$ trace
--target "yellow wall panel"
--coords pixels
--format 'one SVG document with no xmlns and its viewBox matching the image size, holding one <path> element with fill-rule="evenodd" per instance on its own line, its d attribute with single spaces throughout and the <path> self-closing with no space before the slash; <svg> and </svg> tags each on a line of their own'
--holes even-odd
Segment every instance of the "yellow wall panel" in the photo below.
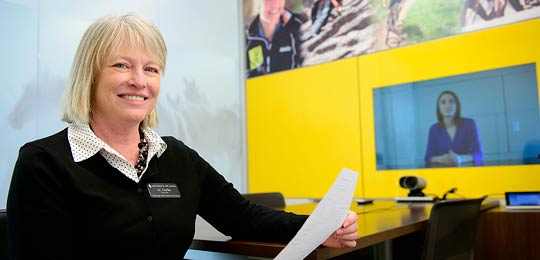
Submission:
<svg viewBox="0 0 540 260">
<path fill-rule="evenodd" d="M 322 197 L 328 189 L 341 169 L 346 167 L 359 172 L 361 167 L 358 80 L 357 60 L 353 58 L 315 66 L 249 79 L 246 85 L 248 159 L 248 192 L 281 191 L 287 197 Z M 362 184 L 359 179 L 358 188 Z"/>
<path fill-rule="evenodd" d="M 407 191 L 399 187 L 398 179 L 406 174 L 420 176 L 428 179 L 428 186 L 425 192 L 440 195 L 452 187 L 458 187 L 458 193 L 468 197 L 502 193 L 511 190 L 540 190 L 540 165 L 491 166 L 454 168 L 396 170 L 376 170 L 374 121 L 373 114 L 373 88 L 458 75 L 530 63 L 537 63 L 537 75 L 540 75 L 540 33 L 540 20 L 536 19 L 492 29 L 465 34 L 420 44 L 275 74 L 248 80 L 246 86 L 248 155 L 248 188 L 250 192 L 281 191 L 288 197 L 322 197 L 341 168 L 346 167 L 362 172 L 355 196 L 384 197 L 405 196 Z"/>
<path fill-rule="evenodd" d="M 388 170 L 376 170 L 373 99 L 373 88 L 438 78 L 536 62 L 537 74 L 539 76 L 540 45 L 540 19 L 533 20 L 438 40 L 434 41 L 358 57 L 359 85 L 362 105 L 361 109 L 363 165 L 362 171 L 364 179 L 365 197 L 382 197 L 405 196 L 408 191 L 399 187 L 398 180 L 401 176 L 414 175 L 427 178 L 428 186 L 425 192 L 440 195 L 452 187 L 458 187 L 458 193 L 467 197 L 480 196 L 486 194 L 497 194 L 501 196 L 504 191 L 517 190 L 540 190 L 540 165 L 496 166 L 432 169 Z"/>
</svg>

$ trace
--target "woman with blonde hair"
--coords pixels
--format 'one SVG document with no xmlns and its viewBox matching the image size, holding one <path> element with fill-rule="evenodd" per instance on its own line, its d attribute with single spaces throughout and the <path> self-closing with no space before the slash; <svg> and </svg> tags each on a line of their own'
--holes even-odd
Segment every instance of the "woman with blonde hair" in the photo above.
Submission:
<svg viewBox="0 0 540 260">
<path fill-rule="evenodd" d="M 65 97 L 62 119 L 70 124 L 67 128 L 51 136 L 25 144 L 20 150 L 14 170 L 7 203 L 8 237 L 12 258 L 20 259 L 182 259 L 192 242 L 195 229 L 195 219 L 198 214 L 223 233 L 237 239 L 288 242 L 308 217 L 256 205 L 247 200 L 209 164 L 193 150 L 174 137 L 161 137 L 150 127 L 156 127 L 158 120 L 156 109 L 160 88 L 160 80 L 165 70 L 167 50 L 162 36 L 156 26 L 137 14 L 103 17 L 90 26 L 83 36 L 75 57 Z M 333 247 L 355 247 L 357 237 L 357 215 L 350 211 L 341 227 L 322 244 Z"/>
</svg>

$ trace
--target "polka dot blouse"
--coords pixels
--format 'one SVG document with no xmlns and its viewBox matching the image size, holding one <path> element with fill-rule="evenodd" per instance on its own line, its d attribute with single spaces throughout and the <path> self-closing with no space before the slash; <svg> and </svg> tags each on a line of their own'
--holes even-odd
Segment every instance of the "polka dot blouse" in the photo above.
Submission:
<svg viewBox="0 0 540 260">
<path fill-rule="evenodd" d="M 110 165 L 117 169 L 128 178 L 138 183 L 146 171 L 146 169 L 151 158 L 155 155 L 159 156 L 166 150 L 167 146 L 166 144 L 156 132 L 150 128 L 143 129 L 144 136 L 148 142 L 148 155 L 145 163 L 146 165 L 145 169 L 140 176 L 137 176 L 137 170 L 119 153 L 94 134 L 89 125 L 71 124 L 68 128 L 68 140 L 71 148 L 71 152 L 75 162 L 79 162 L 87 159 L 99 152 L 106 160 Z"/>
</svg>

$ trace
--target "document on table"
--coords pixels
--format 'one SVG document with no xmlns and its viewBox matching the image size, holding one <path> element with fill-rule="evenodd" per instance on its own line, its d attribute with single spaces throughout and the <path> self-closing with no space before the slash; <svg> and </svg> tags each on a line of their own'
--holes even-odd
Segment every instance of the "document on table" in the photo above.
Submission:
<svg viewBox="0 0 540 260">
<path fill-rule="evenodd" d="M 326 194 L 319 203 L 315 209 L 295 236 L 283 250 L 276 256 L 275 260 L 290 260 L 303 259 L 326 240 L 336 230 L 341 226 L 350 208 L 358 177 L 358 173 L 349 169 L 343 168 L 335 181 Z"/>
</svg>

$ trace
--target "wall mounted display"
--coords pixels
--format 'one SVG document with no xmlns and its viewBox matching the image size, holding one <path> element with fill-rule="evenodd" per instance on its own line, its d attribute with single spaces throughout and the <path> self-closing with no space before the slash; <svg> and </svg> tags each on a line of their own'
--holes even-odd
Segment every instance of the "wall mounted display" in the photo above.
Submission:
<svg viewBox="0 0 540 260">
<path fill-rule="evenodd" d="M 540 0 L 459 0 L 451 1 L 429 0 L 273 0 L 244 0 L 244 17 L 246 74 L 247 78 L 318 64 L 388 49 L 432 40 L 458 34 L 540 17 Z"/>
<path fill-rule="evenodd" d="M 373 89 L 377 170 L 434 167 L 510 165 L 540 163 L 540 120 L 537 83 L 536 64 L 533 63 L 491 70 L 397 85 Z"/>
</svg>

